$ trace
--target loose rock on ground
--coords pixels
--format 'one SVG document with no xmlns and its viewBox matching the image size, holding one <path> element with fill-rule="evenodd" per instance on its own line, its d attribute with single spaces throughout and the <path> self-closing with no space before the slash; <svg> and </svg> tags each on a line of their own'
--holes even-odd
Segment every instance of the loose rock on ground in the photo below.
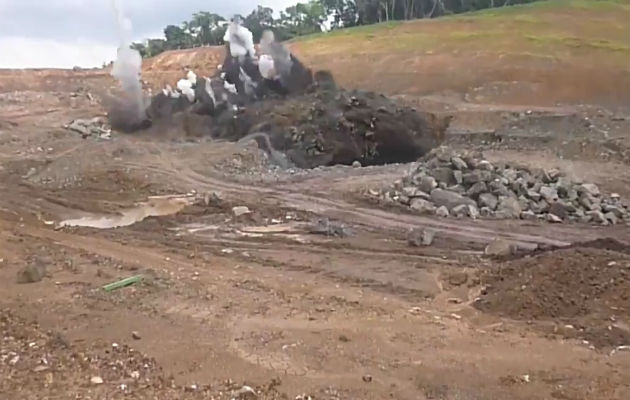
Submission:
<svg viewBox="0 0 630 400">
<path fill-rule="evenodd" d="M 617 194 L 605 194 L 594 184 L 570 180 L 557 169 L 547 170 L 526 168 L 507 162 L 493 164 L 483 158 L 481 152 L 458 153 L 447 147 L 443 146 L 433 150 L 414 164 L 409 172 L 376 195 L 386 202 L 402 204 L 419 214 L 433 214 L 440 217 L 471 218 L 525 219 L 546 221 L 551 223 L 578 222 L 605 225 L 629 221 L 629 207 L 622 202 Z"/>
</svg>

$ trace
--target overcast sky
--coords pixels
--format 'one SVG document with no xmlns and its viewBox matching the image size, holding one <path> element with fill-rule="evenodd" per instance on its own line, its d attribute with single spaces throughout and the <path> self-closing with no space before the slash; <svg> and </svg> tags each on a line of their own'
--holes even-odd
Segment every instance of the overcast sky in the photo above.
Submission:
<svg viewBox="0 0 630 400">
<path fill-rule="evenodd" d="M 98 66 L 113 59 L 118 42 L 114 13 L 111 0 L 0 0 L 0 68 L 56 67 L 69 68 L 76 66 L 87 67 Z M 162 29 L 169 24 L 177 24 L 188 19 L 194 12 L 209 11 L 228 17 L 236 13 L 247 14 L 259 4 L 270 7 L 277 12 L 297 2 L 297 0 L 118 0 L 133 25 L 134 40 L 162 36 Z"/>
</svg>

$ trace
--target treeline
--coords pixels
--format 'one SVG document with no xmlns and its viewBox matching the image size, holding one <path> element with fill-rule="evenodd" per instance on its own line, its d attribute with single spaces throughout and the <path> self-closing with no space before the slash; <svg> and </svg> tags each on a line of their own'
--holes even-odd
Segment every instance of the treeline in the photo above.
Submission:
<svg viewBox="0 0 630 400">
<path fill-rule="evenodd" d="M 286 40 L 295 37 L 320 32 L 324 29 L 336 29 L 361 25 L 366 25 L 394 20 L 406 20 L 422 18 L 433 18 L 445 15 L 532 2 L 537 0 L 312 0 L 307 3 L 299 3 L 280 12 L 279 18 L 274 18 L 272 8 L 259 6 L 245 17 L 240 16 L 245 26 L 252 31 L 255 41 L 259 40 L 261 33 L 266 29 L 273 29 L 277 40 Z M 177 25 L 168 25 L 164 30 L 164 39 L 149 39 L 141 43 L 134 43 L 133 47 L 137 49 L 143 57 L 151 57 L 167 50 L 181 49 L 204 46 L 224 44 L 223 39 L 229 20 L 217 14 L 208 12 L 199 12 L 194 14 L 190 20 Z"/>
</svg>

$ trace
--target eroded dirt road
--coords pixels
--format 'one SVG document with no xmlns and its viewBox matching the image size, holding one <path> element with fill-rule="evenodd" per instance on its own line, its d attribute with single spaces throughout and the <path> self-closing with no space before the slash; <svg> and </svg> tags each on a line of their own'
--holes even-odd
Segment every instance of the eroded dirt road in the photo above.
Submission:
<svg viewBox="0 0 630 400">
<path fill-rule="evenodd" d="M 13 399 L 68 398 L 250 398 L 243 385 L 252 386 L 258 398 L 374 399 L 624 399 L 630 395 L 627 346 L 630 339 L 627 287 L 630 276 L 626 226 L 598 227 L 572 224 L 552 225 L 537 222 L 445 220 L 419 216 L 368 202 L 361 192 L 396 179 L 408 165 L 362 168 L 340 167 L 288 172 L 270 168 L 259 149 L 222 143 L 113 135 L 112 139 L 83 138 L 61 127 L 73 118 L 99 115 L 99 104 L 66 93 L 20 92 L 4 96 L 0 130 L 0 325 L 3 333 L 0 357 L 0 394 Z M 602 188 L 628 193 L 624 152 L 602 154 L 589 143 L 573 154 L 551 152 L 537 136 L 531 142 L 497 139 L 500 145 L 472 141 L 498 158 L 521 156 L 524 162 L 552 164 L 599 184 Z M 462 110 L 454 127 L 473 126 L 479 133 L 494 123 L 493 133 L 545 131 L 557 110 L 531 116 L 524 110 Z M 486 244 L 498 236 L 516 242 L 525 254 L 509 260 L 490 260 L 481 253 Z M 345 238 L 312 233 L 312 221 L 323 218 L 345 225 L 352 233 Z M 432 247 L 410 247 L 405 236 L 410 228 L 431 228 L 437 233 Z M 139 273 L 144 281 L 109 293 L 101 285 Z M 118 228 L 60 227 L 66 221 L 118 221 Z M 622 133 L 628 120 L 573 109 L 574 114 L 615 123 Z M 34 283 L 17 283 L 26 267 L 43 273 Z M 618 240 L 622 245 L 581 245 L 602 236 Z M 572 249 L 528 253 L 536 247 L 575 245 Z M 574 137 L 561 139 L 572 143 L 589 136 L 576 128 Z M 234 206 L 246 206 L 251 212 L 235 217 Z M 524 157 L 523 143 L 529 143 L 532 157 Z M 175 195 L 185 199 L 176 204 L 164 198 Z"/>
</svg>

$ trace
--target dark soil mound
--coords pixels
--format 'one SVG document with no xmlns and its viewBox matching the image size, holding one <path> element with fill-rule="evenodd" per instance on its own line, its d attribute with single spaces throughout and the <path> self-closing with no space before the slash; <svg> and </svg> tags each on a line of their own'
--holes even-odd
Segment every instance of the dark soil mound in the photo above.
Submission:
<svg viewBox="0 0 630 400">
<path fill-rule="evenodd" d="M 615 252 L 590 248 L 578 249 L 574 248 L 546 252 L 535 256 L 506 262 L 484 273 L 481 278 L 487 288 L 480 300 L 475 303 L 476 308 L 486 312 L 516 319 L 535 321 L 552 321 L 561 325 L 564 335 L 585 338 L 597 346 L 611 346 L 628 344 L 630 340 L 629 321 L 630 301 L 630 261 L 628 256 Z M 565 331 L 566 324 L 573 326 Z"/>
<path fill-rule="evenodd" d="M 433 148 L 441 142 L 450 119 L 400 106 L 383 96 L 372 93 L 337 90 L 329 91 L 317 90 L 305 94 L 283 98 L 271 98 L 249 104 L 236 115 L 221 116 L 212 125 L 211 136 L 235 141 L 257 131 L 266 133 L 275 149 L 286 153 L 288 159 L 300 168 L 309 168 L 320 165 L 351 164 L 357 160 L 363 165 L 371 165 L 413 161 Z"/>
</svg>

